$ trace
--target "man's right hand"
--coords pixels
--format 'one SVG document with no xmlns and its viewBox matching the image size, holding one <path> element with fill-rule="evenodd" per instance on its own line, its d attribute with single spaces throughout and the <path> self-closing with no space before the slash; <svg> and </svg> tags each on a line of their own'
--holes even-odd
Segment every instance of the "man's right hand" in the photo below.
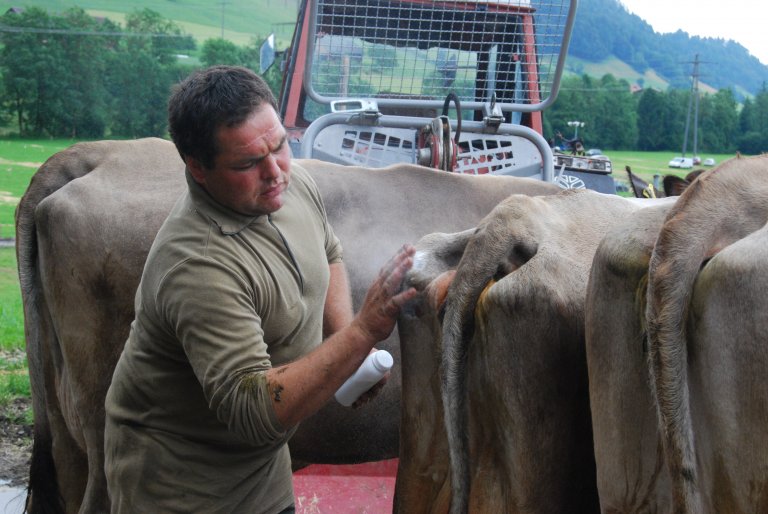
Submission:
<svg viewBox="0 0 768 514">
<path fill-rule="evenodd" d="M 353 374 L 376 343 L 387 338 L 392 331 L 402 306 L 418 293 L 414 287 L 402 292 L 400 288 L 405 275 L 412 265 L 415 251 L 411 245 L 405 245 L 382 269 L 367 293 L 362 307 L 349 325 L 337 331 L 311 352 L 298 360 L 266 371 L 268 385 L 276 416 L 283 427 L 291 427 L 318 411 L 332 396 L 345 380 Z M 376 395 L 376 390 L 370 392 L 369 398 Z"/>
<path fill-rule="evenodd" d="M 412 267 L 415 250 L 412 245 L 406 244 L 388 262 L 381 270 L 377 278 L 370 287 L 360 309 L 353 322 L 361 330 L 370 336 L 372 340 L 376 342 L 387 338 L 392 331 L 402 306 L 417 294 L 416 288 L 410 288 L 405 291 L 401 291 L 402 282 L 408 270 Z"/>
</svg>

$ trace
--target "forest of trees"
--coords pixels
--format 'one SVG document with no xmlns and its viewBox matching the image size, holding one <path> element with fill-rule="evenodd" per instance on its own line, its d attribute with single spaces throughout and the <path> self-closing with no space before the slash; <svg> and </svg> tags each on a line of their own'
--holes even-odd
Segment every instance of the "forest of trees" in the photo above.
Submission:
<svg viewBox="0 0 768 514">
<path fill-rule="evenodd" d="M 692 94 L 690 90 L 670 89 L 664 92 L 649 88 L 632 94 L 628 82 L 606 75 L 598 80 L 585 75 L 580 77 L 570 77 L 563 79 L 557 101 L 545 113 L 545 135 L 553 135 L 559 131 L 568 136 L 574 130 L 567 125 L 568 120 L 585 122 L 580 134 L 586 145 L 611 149 L 633 149 L 647 151 L 680 151 L 683 145 L 685 126 Z M 696 147 L 699 151 L 713 153 L 731 153 L 737 150 L 747 154 L 755 154 L 768 151 L 768 90 L 765 85 L 754 97 L 738 105 L 730 89 L 722 89 L 713 94 L 700 94 L 698 110 L 698 145 L 693 144 L 693 112 L 690 119 L 687 147 L 689 151 Z"/>
<path fill-rule="evenodd" d="M 21 136 L 83 138 L 163 136 L 166 132 L 166 106 L 171 87 L 194 69 L 180 58 L 196 48 L 195 41 L 175 24 L 148 8 L 127 15 L 125 26 L 90 16 L 81 9 L 71 9 L 56 17 L 39 8 L 29 8 L 17 13 L 11 10 L 0 17 L 0 22 L 6 29 L 0 33 L 0 126 L 5 126 Z M 218 63 L 243 65 L 259 70 L 259 49 L 257 41 L 247 47 L 238 47 L 225 39 L 206 40 L 200 51 L 200 63 L 204 66 Z M 273 70 L 268 79 L 273 89 L 279 88 L 279 78 Z"/>
<path fill-rule="evenodd" d="M 0 34 L 0 124 L 9 132 L 24 137 L 52 137 L 83 138 L 164 136 L 166 132 L 166 102 L 172 86 L 191 72 L 194 67 L 178 56 L 195 51 L 199 58 L 195 65 L 236 64 L 259 70 L 259 38 L 255 37 L 248 46 L 240 47 L 224 39 L 208 39 L 197 49 L 194 41 L 175 24 L 149 9 L 128 14 L 124 26 L 88 15 L 81 9 L 73 9 L 55 17 L 42 9 L 30 8 L 19 12 L 8 11 L 0 20 L 5 29 Z M 607 149 L 680 150 L 691 89 L 645 90 L 633 94 L 628 83 L 608 75 L 598 79 L 584 75 L 564 78 L 558 99 L 545 113 L 545 137 L 552 138 L 558 131 L 568 135 L 573 131 L 566 123 L 575 119 L 585 123 L 581 133 L 587 146 Z M 703 152 L 729 153 L 737 150 L 749 154 L 768 151 L 768 92 L 765 83 L 756 95 L 739 103 L 733 91 L 727 88 L 699 98 L 698 149 Z M 267 72 L 267 80 L 277 94 L 281 80 L 277 65 Z"/>
</svg>

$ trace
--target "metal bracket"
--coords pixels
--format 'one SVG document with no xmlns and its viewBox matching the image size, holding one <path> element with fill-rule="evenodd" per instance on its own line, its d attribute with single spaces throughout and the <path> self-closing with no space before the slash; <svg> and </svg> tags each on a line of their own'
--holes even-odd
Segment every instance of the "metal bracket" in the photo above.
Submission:
<svg viewBox="0 0 768 514">
<path fill-rule="evenodd" d="M 367 111 L 362 111 L 351 114 L 348 118 L 348 123 L 357 124 L 365 126 L 371 126 L 376 125 L 378 120 L 383 114 L 377 110 L 365 110 Z"/>
<path fill-rule="evenodd" d="M 498 130 L 499 126 L 504 122 L 504 116 L 501 108 L 496 101 L 496 96 L 494 92 L 489 103 L 484 104 L 483 108 L 484 114 L 483 121 L 486 127 L 495 134 Z"/>
<path fill-rule="evenodd" d="M 417 163 L 421 165 L 430 167 L 446 171 L 454 171 L 457 159 L 457 147 L 452 137 L 450 121 L 447 116 L 440 116 L 431 120 L 429 124 L 422 127 L 418 134 L 418 145 Z"/>
</svg>

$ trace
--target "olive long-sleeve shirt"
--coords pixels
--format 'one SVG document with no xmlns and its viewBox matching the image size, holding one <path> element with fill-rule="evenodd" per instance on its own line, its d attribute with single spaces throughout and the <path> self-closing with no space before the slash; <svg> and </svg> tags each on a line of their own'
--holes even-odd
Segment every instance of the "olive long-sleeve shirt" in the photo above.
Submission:
<svg viewBox="0 0 768 514">
<path fill-rule="evenodd" d="M 276 419 L 264 376 L 265 370 L 301 357 L 322 341 L 322 317 L 329 276 L 328 264 L 341 261 L 341 246 L 329 225 L 318 190 L 306 171 L 293 163 L 291 184 L 285 193 L 285 204 L 273 214 L 253 217 L 240 215 L 218 204 L 187 174 L 189 191 L 179 199 L 157 235 L 147 259 L 136 297 L 136 315 L 124 350 L 118 362 L 106 400 L 105 461 L 113 512 L 278 512 L 293 503 L 290 460 L 286 443 L 291 434 Z"/>
</svg>

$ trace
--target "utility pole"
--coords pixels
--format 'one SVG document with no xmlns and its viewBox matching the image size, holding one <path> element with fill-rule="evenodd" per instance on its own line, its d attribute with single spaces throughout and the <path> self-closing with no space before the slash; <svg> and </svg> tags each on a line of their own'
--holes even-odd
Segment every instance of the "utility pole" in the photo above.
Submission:
<svg viewBox="0 0 768 514">
<path fill-rule="evenodd" d="M 699 54 L 696 54 L 693 63 L 693 67 L 691 91 L 686 119 L 683 144 L 682 149 L 682 157 L 685 157 L 687 148 L 690 121 L 692 106 L 694 110 L 693 139 L 693 155 L 695 158 L 698 154 L 698 123 L 699 101 L 699 66 L 701 62 L 699 59 Z"/>
<path fill-rule="evenodd" d="M 220 0 L 219 2 L 221 6 L 221 39 L 224 39 L 224 30 L 225 10 L 225 6 L 230 2 L 227 0 Z"/>
<path fill-rule="evenodd" d="M 578 131 L 579 127 L 584 127 L 585 123 L 580 121 L 568 121 L 567 124 L 569 126 L 574 127 L 575 132 L 574 135 L 574 139 L 578 139 Z"/>
</svg>

